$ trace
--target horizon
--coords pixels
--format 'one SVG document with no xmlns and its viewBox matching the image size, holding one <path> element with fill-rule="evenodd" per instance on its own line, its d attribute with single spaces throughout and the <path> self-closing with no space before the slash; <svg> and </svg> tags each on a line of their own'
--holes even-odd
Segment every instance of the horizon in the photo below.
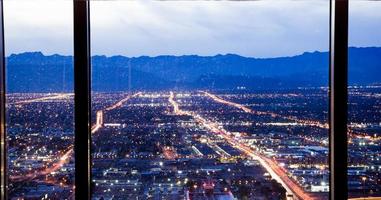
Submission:
<svg viewBox="0 0 381 200">
<path fill-rule="evenodd" d="M 299 86 L 293 87 L 288 88 L 284 87 L 280 87 L 276 89 L 272 88 L 252 89 L 218 89 L 218 88 L 199 90 L 201 89 L 182 89 L 174 88 L 168 89 L 170 88 L 164 89 L 138 89 L 130 91 L 125 90 L 115 91 L 104 91 L 92 90 L 91 93 L 94 94 L 110 94 L 114 93 L 116 94 L 120 93 L 124 94 L 140 92 L 153 93 L 160 93 L 165 92 L 163 93 L 172 92 L 194 92 L 205 91 L 220 92 L 227 91 L 225 92 L 232 91 L 258 92 L 275 91 L 280 91 L 284 92 L 289 91 L 294 91 L 317 90 L 322 90 L 328 92 L 329 86 L 316 86 L 306 87 Z M 5 95 L 24 94 L 46 94 L 50 95 L 61 94 L 67 94 L 71 96 L 75 96 L 73 91 L 51 91 L 29 92 L 11 92 L 7 91 Z M 381 81 L 380 83 L 366 84 L 362 85 L 352 84 L 348 84 L 348 89 L 354 89 L 352 90 L 361 89 L 381 89 Z"/>
<path fill-rule="evenodd" d="M 291 89 L 301 87 L 306 88 L 318 88 L 328 85 L 329 53 L 315 51 L 289 57 L 267 58 L 251 58 L 233 54 L 209 56 L 185 55 L 186 56 L 167 55 L 152 57 L 143 56 L 135 57 L 114 56 L 110 57 L 104 56 L 92 56 L 93 86 L 93 91 L 108 91 L 146 90 L 191 89 L 238 89 L 242 87 L 246 90 L 269 89 L 273 90 L 279 88 Z M 8 67 L 8 92 L 59 92 L 72 90 L 73 79 L 71 78 L 73 71 L 72 56 L 62 56 L 57 54 L 45 55 L 41 52 L 27 52 L 22 54 L 14 54 L 6 59 Z M 360 86 L 379 85 L 381 81 L 379 76 L 380 70 L 380 57 L 381 47 L 352 47 L 348 49 L 350 53 L 349 60 L 349 86 Z M 18 76 L 23 76 L 25 80 L 20 80 Z M 129 70 L 130 65 L 134 70 Z"/>
<path fill-rule="evenodd" d="M 232 56 L 238 56 L 243 58 L 256 59 L 269 59 L 284 58 L 288 58 L 300 56 L 305 54 L 322 53 L 329 53 L 329 50 L 325 51 L 322 51 L 317 50 L 313 51 L 306 51 L 298 54 L 292 55 L 286 55 L 275 57 L 253 57 L 232 53 L 220 53 L 212 55 L 187 54 L 177 55 L 162 54 L 153 56 L 148 55 L 132 56 L 122 55 L 118 54 L 112 55 L 104 55 L 106 54 L 101 55 L 99 54 L 95 55 L 91 55 L 91 57 L 102 57 L 111 58 L 115 57 L 136 58 L 140 58 L 144 57 L 153 58 L 169 56 L 170 57 L 185 57 L 189 56 L 206 57 L 227 56 L 231 55 Z M 41 54 L 45 57 L 56 56 L 69 57 L 73 57 L 73 55 L 71 55 L 55 53 L 50 54 L 42 51 L 24 51 L 26 52 L 13 53 L 9 54 L 4 58 L 8 58 L 12 56 L 17 56 L 25 54 Z M 364 49 L 381 48 L 381 46 L 349 46 L 348 49 Z"/>
</svg>

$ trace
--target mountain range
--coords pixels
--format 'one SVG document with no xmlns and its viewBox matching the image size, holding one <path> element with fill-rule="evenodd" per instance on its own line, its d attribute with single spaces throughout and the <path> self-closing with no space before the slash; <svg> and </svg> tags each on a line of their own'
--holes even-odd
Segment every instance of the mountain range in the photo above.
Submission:
<svg viewBox="0 0 381 200">
<path fill-rule="evenodd" d="M 238 88 L 255 89 L 289 88 L 327 86 L 328 82 L 329 58 L 328 52 L 316 52 L 307 52 L 296 56 L 272 58 L 259 58 L 245 57 L 234 54 L 230 54 L 210 56 L 186 55 L 182 56 L 173 56 L 169 55 L 152 57 L 146 56 L 136 57 L 114 56 L 110 57 L 102 56 L 92 56 L 92 90 L 97 91 L 127 91 L 130 85 L 133 90 L 189 89 L 234 89 Z M 45 55 L 40 52 L 26 52 L 18 54 L 13 54 L 6 58 L 7 92 L 65 92 L 73 90 L 73 56 Z M 366 47 L 362 48 L 350 47 L 349 52 L 349 84 L 357 85 L 381 84 L 381 47 Z M 131 74 L 131 79 L 129 82 L 129 74 Z"/>
</svg>

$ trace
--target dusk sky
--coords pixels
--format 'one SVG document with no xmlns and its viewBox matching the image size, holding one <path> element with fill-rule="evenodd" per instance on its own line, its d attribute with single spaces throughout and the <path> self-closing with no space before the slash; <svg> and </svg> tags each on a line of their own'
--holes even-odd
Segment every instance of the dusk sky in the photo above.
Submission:
<svg viewBox="0 0 381 200">
<path fill-rule="evenodd" d="M 187 54 L 210 55 L 232 53 L 253 57 L 272 57 L 296 55 L 308 51 L 328 51 L 329 9 L 329 0 L 290 1 L 286 0 L 246 1 L 233 2 L 225 1 L 126 1 L 91 1 L 92 55 L 124 55 L 129 56 L 182 55 Z M 72 1 L 66 0 L 4 0 L 6 55 L 28 51 L 41 51 L 46 54 L 56 54 L 71 55 L 73 50 L 73 23 Z M 358 1 L 352 0 L 350 6 L 350 46 L 381 46 L 381 2 L 373 1 Z"/>
</svg>

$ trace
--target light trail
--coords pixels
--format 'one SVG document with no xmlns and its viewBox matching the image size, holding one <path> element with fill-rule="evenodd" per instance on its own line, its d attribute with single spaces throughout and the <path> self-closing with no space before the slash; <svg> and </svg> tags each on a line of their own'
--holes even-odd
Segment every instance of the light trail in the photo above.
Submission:
<svg viewBox="0 0 381 200">
<path fill-rule="evenodd" d="M 104 109 L 106 110 L 104 111 L 108 111 L 113 110 L 120 107 L 126 102 L 130 99 L 138 96 L 142 94 L 142 92 L 137 92 L 139 93 L 136 93 L 132 95 L 128 96 L 125 98 L 110 106 Z"/>
<path fill-rule="evenodd" d="M 229 106 L 235 107 L 244 111 L 244 112 L 259 115 L 269 115 L 272 117 L 278 117 L 289 120 L 294 121 L 302 125 L 308 126 L 312 126 L 324 129 L 328 129 L 329 127 L 328 123 L 322 123 L 318 121 L 312 120 L 304 120 L 291 116 L 284 116 L 276 113 L 270 112 L 256 111 L 251 109 L 244 105 L 229 101 L 223 99 L 215 95 L 205 91 L 200 91 L 210 98 L 215 101 Z"/>
<path fill-rule="evenodd" d="M 216 102 L 235 107 L 244 111 L 244 112 L 259 115 L 269 115 L 272 117 L 278 117 L 296 122 L 302 125 L 316 127 L 324 129 L 329 129 L 329 124 L 327 123 L 322 123 L 318 121 L 314 120 L 306 120 L 298 119 L 297 117 L 289 116 L 284 116 L 276 113 L 270 112 L 256 111 L 249 108 L 241 104 L 225 100 L 219 97 L 218 96 L 205 91 L 200 91 L 203 93 L 207 96 L 209 97 Z M 366 133 L 362 133 L 358 131 L 354 131 L 349 125 L 347 132 L 348 130 L 348 136 L 352 138 L 354 138 L 369 139 Z M 374 138 L 369 138 L 374 141 L 381 140 L 381 137 L 372 137 Z"/>
<path fill-rule="evenodd" d="M 244 112 L 259 115 L 269 115 L 273 117 L 278 117 L 296 122 L 303 125 L 316 127 L 324 129 L 329 129 L 329 123 L 322 123 L 318 121 L 314 120 L 302 120 L 295 117 L 289 116 L 283 116 L 276 113 L 270 112 L 255 111 L 243 105 L 234 102 L 228 101 L 208 92 L 200 91 L 210 98 L 216 102 L 224 104 L 230 106 L 235 107 L 244 111 Z M 283 172 L 287 172 L 284 168 L 280 167 L 272 160 L 264 156 L 257 154 L 256 156 L 254 153 L 253 157 L 258 157 L 262 159 L 257 159 L 261 162 L 263 162 L 262 165 L 271 169 L 280 176 L 281 179 L 285 181 L 285 183 L 295 190 L 297 190 L 296 194 L 302 194 L 303 191 L 295 182 L 288 178 L 288 176 Z M 348 126 L 348 136 L 351 138 L 357 138 L 368 139 L 374 141 L 380 140 L 381 137 L 371 137 L 366 135 L 368 134 L 362 133 L 357 131 L 355 132 L 352 127 Z M 237 147 L 248 154 L 251 154 L 250 149 L 246 149 L 246 146 L 237 145 Z M 296 195 L 303 199 L 312 199 L 304 195 Z M 318 142 L 317 140 L 312 142 Z M 281 176 L 287 176 L 286 178 Z M 266 162 L 268 165 L 266 166 Z"/>
<path fill-rule="evenodd" d="M 222 157 L 228 158 L 226 157 L 230 157 L 232 156 L 216 144 L 213 144 L 209 142 L 205 143 L 211 148 L 219 155 Z"/>
<path fill-rule="evenodd" d="M 197 156 L 199 156 L 203 157 L 204 156 L 200 150 L 198 149 L 196 148 L 198 147 L 192 146 L 192 150 L 196 153 Z"/>
<path fill-rule="evenodd" d="M 305 200 L 310 200 L 315 199 L 312 197 L 307 193 L 296 183 L 290 178 L 288 177 L 287 172 L 284 168 L 280 167 L 275 161 L 266 157 L 255 152 L 250 148 L 243 144 L 233 141 L 228 141 L 230 144 L 235 145 L 236 148 L 244 152 L 248 155 L 252 157 L 254 159 L 259 161 L 262 166 L 266 169 L 271 176 L 272 177 L 284 186 L 287 192 L 288 193 L 293 194 L 300 199 Z"/>
<path fill-rule="evenodd" d="M 98 130 L 104 126 L 104 115 L 105 111 L 110 111 L 118 108 L 123 106 L 123 104 L 132 98 L 136 97 L 142 94 L 142 92 L 139 92 L 134 94 L 126 97 L 114 104 L 108 107 L 107 107 L 103 110 L 98 110 L 96 113 L 96 123 L 92 126 L 91 131 L 92 134 L 96 133 Z"/>
<path fill-rule="evenodd" d="M 73 153 L 73 145 L 69 146 L 67 150 L 57 159 L 55 163 L 54 163 L 49 167 L 37 172 L 27 173 L 29 174 L 14 176 L 10 176 L 10 179 L 14 181 L 22 181 L 29 180 L 42 176 L 46 175 L 51 174 L 59 170 L 66 164 L 70 161 L 71 156 Z"/>
<path fill-rule="evenodd" d="M 92 134 L 96 132 L 101 128 L 102 128 L 104 124 L 103 119 L 103 110 L 98 110 L 96 113 L 96 123 L 92 126 L 91 131 Z"/>
<path fill-rule="evenodd" d="M 168 100 L 174 109 L 173 110 L 174 114 L 179 115 L 187 115 L 192 117 L 196 122 L 200 124 L 211 132 L 222 137 L 233 147 L 243 152 L 247 155 L 254 159 L 259 161 L 261 165 L 265 168 L 268 173 L 285 188 L 288 194 L 292 194 L 295 198 L 306 200 L 312 200 L 314 199 L 311 195 L 306 192 L 296 183 L 287 175 L 287 171 L 281 167 L 273 160 L 261 155 L 252 149 L 242 142 L 234 138 L 230 132 L 220 126 L 216 122 L 212 122 L 193 112 L 181 110 L 179 105 L 174 99 L 174 93 L 170 91 L 170 95 Z"/>
<path fill-rule="evenodd" d="M 16 176 L 10 176 L 10 179 L 14 181 L 23 181 L 30 180 L 53 173 L 61 169 L 64 165 L 68 163 L 74 152 L 74 146 L 72 145 L 70 146 L 69 146 L 67 151 L 62 155 L 49 167 L 43 170 L 24 175 Z M 134 97 L 138 96 L 142 94 L 141 92 L 136 93 L 136 94 L 128 96 L 127 97 L 108 107 L 103 110 L 98 110 L 96 113 L 96 123 L 92 126 L 91 130 L 91 134 L 94 134 L 96 132 L 101 128 L 102 128 L 104 123 L 103 116 L 104 111 L 110 111 L 117 108 L 121 107 L 126 102 L 130 99 Z M 64 94 L 60 95 L 48 97 L 46 97 L 30 100 L 27 101 L 29 102 L 24 101 L 21 103 L 26 103 L 37 102 L 45 100 L 59 99 L 66 98 L 70 97 L 73 94 Z"/>
<path fill-rule="evenodd" d="M 57 95 L 44 97 L 32 99 L 19 101 L 17 102 L 12 103 L 16 105 L 25 104 L 38 102 L 52 100 L 64 99 L 68 99 L 72 96 L 74 96 L 74 94 L 70 94 L 72 93 L 68 94 L 59 94 Z"/>
<path fill-rule="evenodd" d="M 171 90 L 170 95 L 168 100 L 173 107 L 173 112 L 176 114 L 181 115 L 185 115 L 187 114 L 183 113 L 184 112 L 180 110 L 179 107 L 178 103 L 174 100 L 174 94 Z"/>
</svg>

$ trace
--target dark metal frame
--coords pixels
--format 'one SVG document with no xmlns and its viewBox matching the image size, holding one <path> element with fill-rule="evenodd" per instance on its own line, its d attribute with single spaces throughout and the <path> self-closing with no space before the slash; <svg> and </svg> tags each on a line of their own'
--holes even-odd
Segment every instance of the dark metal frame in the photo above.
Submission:
<svg viewBox="0 0 381 200">
<path fill-rule="evenodd" d="M 90 199 L 91 195 L 90 186 L 91 188 L 91 109 L 91 69 L 90 46 L 90 8 L 89 6 L 90 0 L 74 0 L 74 89 L 75 95 L 74 99 L 75 105 L 75 141 L 74 145 L 75 155 L 75 198 L 82 200 Z"/>
<path fill-rule="evenodd" d="M 343 200 L 348 198 L 347 179 L 347 108 L 348 52 L 348 0 L 330 0 L 330 63 L 329 68 L 330 78 L 329 82 L 330 112 L 329 118 L 330 130 L 330 154 L 329 158 L 330 170 L 330 200 Z M 73 0 L 74 4 L 74 71 L 75 115 L 75 198 L 82 200 L 91 199 L 91 127 L 91 68 L 90 39 L 90 19 L 89 6 L 90 0 Z M 0 111 L 1 155 L 1 200 L 5 200 L 7 191 L 6 160 L 5 110 L 5 66 L 4 43 L 3 0 L 0 0 Z"/>
<path fill-rule="evenodd" d="M 4 29 L 3 0 L 0 0 L 0 133 L 1 137 L 0 152 L 1 156 L 0 160 L 1 166 L 0 165 L 1 171 L 0 178 L 1 178 L 0 182 L 1 186 L 0 193 L 0 199 L 3 200 L 7 199 L 7 158 L 6 153 L 7 149 L 6 147 L 7 145 L 5 125 L 5 76 L 6 78 L 5 69 L 5 59 L 4 36 Z"/>
<path fill-rule="evenodd" d="M 329 93 L 329 126 L 330 124 L 329 135 L 330 141 L 329 145 L 330 182 L 330 199 L 335 200 L 341 200 L 348 199 L 347 174 L 348 145 L 347 126 L 347 106 L 348 94 L 347 90 L 348 84 L 348 35 L 348 0 L 330 0 L 330 57 L 329 84 L 330 88 Z"/>
</svg>

